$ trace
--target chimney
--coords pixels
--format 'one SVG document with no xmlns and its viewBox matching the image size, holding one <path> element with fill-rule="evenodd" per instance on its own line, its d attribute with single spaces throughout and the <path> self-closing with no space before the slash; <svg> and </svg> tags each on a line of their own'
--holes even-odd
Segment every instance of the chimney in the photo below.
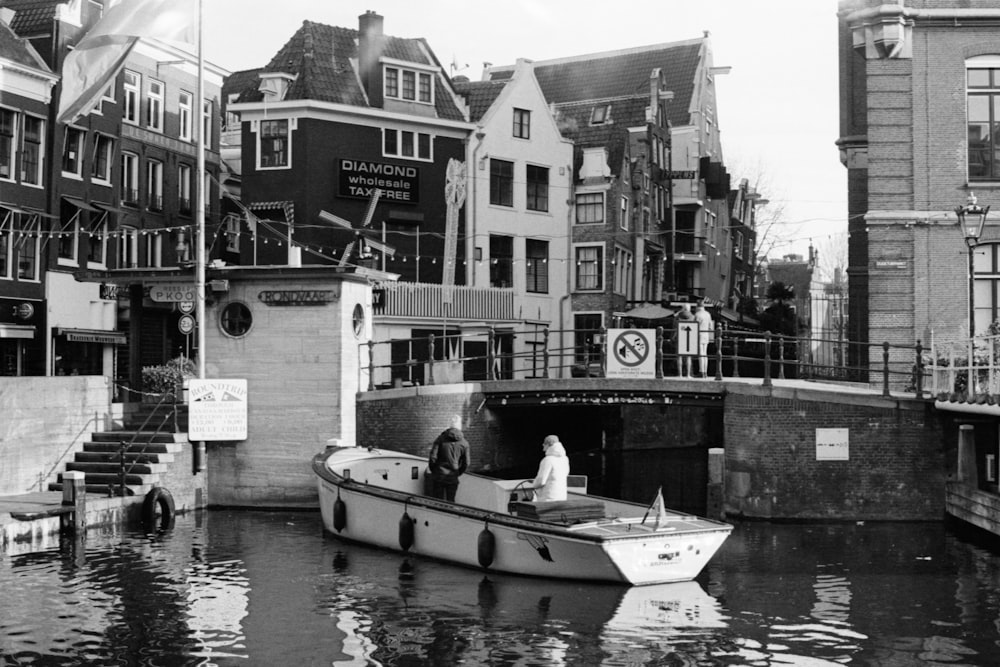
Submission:
<svg viewBox="0 0 1000 667">
<path fill-rule="evenodd" d="M 383 46 L 383 17 L 372 10 L 369 10 L 359 16 L 359 40 L 358 57 L 359 75 L 372 106 L 382 107 L 382 74 L 379 61 Z"/>
</svg>

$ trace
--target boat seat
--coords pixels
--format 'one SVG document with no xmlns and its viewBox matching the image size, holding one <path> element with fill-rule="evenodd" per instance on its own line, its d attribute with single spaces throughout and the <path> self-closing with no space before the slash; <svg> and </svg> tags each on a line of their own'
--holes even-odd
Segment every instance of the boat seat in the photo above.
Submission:
<svg viewBox="0 0 1000 667">
<path fill-rule="evenodd" d="M 515 501 L 510 503 L 510 512 L 518 517 L 557 523 L 570 524 L 603 519 L 605 515 L 605 507 L 603 502 L 598 500 L 585 498 L 571 498 L 564 501 Z"/>
</svg>

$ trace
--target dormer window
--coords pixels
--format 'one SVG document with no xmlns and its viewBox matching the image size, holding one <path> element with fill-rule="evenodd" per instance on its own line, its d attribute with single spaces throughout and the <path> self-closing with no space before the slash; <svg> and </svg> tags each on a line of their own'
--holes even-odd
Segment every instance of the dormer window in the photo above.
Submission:
<svg viewBox="0 0 1000 667">
<path fill-rule="evenodd" d="M 610 118 L 611 105 L 599 105 L 593 108 L 590 121 L 590 125 L 598 125 L 608 123 Z"/>
<path fill-rule="evenodd" d="M 275 102 L 284 100 L 286 96 L 291 83 L 296 80 L 297 75 L 278 72 L 260 73 L 260 83 L 257 89 L 263 94 L 265 102 Z"/>
<path fill-rule="evenodd" d="M 433 104 L 433 82 L 432 73 L 419 71 L 393 66 L 386 66 L 384 70 L 384 97 L 426 104 Z"/>
</svg>

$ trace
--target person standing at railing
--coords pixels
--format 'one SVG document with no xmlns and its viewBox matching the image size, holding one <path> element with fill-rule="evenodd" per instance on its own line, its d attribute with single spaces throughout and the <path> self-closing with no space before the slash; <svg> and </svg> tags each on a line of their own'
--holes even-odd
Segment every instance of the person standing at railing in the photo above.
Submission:
<svg viewBox="0 0 1000 667">
<path fill-rule="evenodd" d="M 462 420 L 460 415 L 453 415 L 449 428 L 441 432 L 435 440 L 432 446 L 428 457 L 431 480 L 431 492 L 434 497 L 454 502 L 459 483 L 459 479 L 468 467 L 470 459 L 470 447 L 462 431 Z"/>
<path fill-rule="evenodd" d="M 700 302 L 695 306 L 694 317 L 695 321 L 697 321 L 699 330 L 698 339 L 698 377 L 707 377 L 708 373 L 708 356 L 707 352 L 709 344 L 714 335 L 714 323 L 710 314 L 704 306 L 704 302 Z"/>
</svg>

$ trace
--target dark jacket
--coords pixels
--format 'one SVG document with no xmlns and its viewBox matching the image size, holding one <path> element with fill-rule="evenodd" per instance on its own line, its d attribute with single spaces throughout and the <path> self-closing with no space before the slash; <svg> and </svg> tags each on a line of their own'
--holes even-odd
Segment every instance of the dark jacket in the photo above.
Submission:
<svg viewBox="0 0 1000 667">
<path fill-rule="evenodd" d="M 468 467 L 470 458 L 470 448 L 461 430 L 454 428 L 448 428 L 435 439 L 429 455 L 429 467 L 433 478 L 440 482 L 457 484 L 459 476 L 465 472 Z"/>
</svg>

